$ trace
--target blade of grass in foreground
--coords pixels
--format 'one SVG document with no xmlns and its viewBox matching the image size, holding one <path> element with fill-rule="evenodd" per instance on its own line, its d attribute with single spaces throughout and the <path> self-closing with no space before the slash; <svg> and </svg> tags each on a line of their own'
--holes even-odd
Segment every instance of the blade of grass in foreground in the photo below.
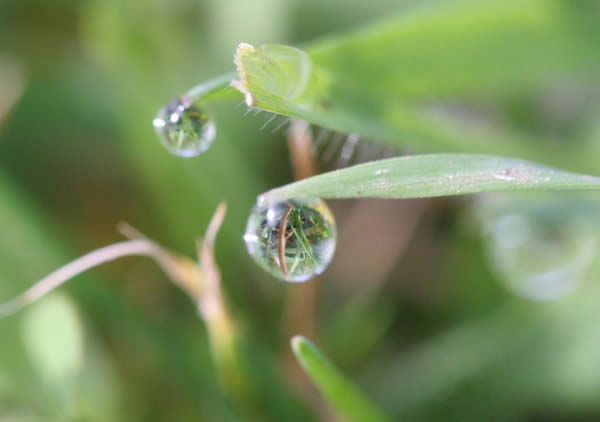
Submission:
<svg viewBox="0 0 600 422">
<path fill-rule="evenodd" d="M 380 410 L 370 403 L 355 386 L 342 375 L 311 342 L 301 336 L 295 336 L 291 342 L 292 348 L 301 366 L 330 404 L 349 421 L 358 422 L 382 422 L 387 420 Z"/>
<path fill-rule="evenodd" d="M 572 173 L 535 164 L 527 161 L 503 157 L 472 154 L 427 154 L 421 155 L 400 157 L 366 163 L 316 176 L 265 192 L 264 197 L 282 199 L 295 197 L 350 198 L 370 197 L 379 198 L 417 198 L 468 194 L 484 192 L 514 191 L 575 190 L 600 190 L 600 177 Z"/>
</svg>

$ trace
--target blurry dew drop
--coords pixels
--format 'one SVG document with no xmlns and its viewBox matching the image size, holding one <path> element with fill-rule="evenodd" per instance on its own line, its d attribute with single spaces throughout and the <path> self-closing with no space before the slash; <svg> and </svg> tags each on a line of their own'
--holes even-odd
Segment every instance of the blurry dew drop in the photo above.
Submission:
<svg viewBox="0 0 600 422">
<path fill-rule="evenodd" d="M 292 282 L 304 282 L 321 273 L 325 270 L 331 261 L 336 247 L 337 233 L 333 215 L 325 203 L 320 199 L 291 199 L 283 201 L 259 201 L 250 214 L 244 238 L 249 254 L 257 264 L 281 280 Z"/>
<path fill-rule="evenodd" d="M 158 115 L 153 121 L 153 125 L 163 145 L 172 153 L 178 156 L 185 157 L 193 157 L 203 153 L 211 146 L 216 135 L 216 127 L 215 123 L 205 111 L 193 105 L 184 98 L 176 98 L 159 111 Z"/>
<path fill-rule="evenodd" d="M 480 210 L 480 217 L 486 236 L 488 253 L 491 263 L 511 291 L 524 298 L 537 301 L 556 300 L 568 294 L 588 278 L 591 272 L 591 268 L 598 254 L 599 233 L 585 213 L 578 212 L 575 205 L 573 210 L 559 210 L 554 203 L 545 201 L 509 201 L 488 201 Z"/>
</svg>

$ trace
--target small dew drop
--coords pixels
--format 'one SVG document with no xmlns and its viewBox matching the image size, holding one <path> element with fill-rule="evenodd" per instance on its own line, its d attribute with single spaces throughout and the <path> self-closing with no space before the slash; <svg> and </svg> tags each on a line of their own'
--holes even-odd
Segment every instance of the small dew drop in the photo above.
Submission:
<svg viewBox="0 0 600 422">
<path fill-rule="evenodd" d="M 176 98 L 163 108 L 159 112 L 157 116 L 153 121 L 153 125 L 163 145 L 173 154 L 183 157 L 194 157 L 206 151 L 212 144 L 216 135 L 216 126 L 214 122 L 206 112 L 191 104 L 183 98 Z"/>
<path fill-rule="evenodd" d="M 267 201 L 259 202 L 251 212 L 244 237 L 248 252 L 257 264 L 278 278 L 290 282 L 304 282 L 323 272 L 330 263 L 335 251 L 337 235 L 336 225 L 332 213 L 322 199 L 293 199 L 282 201 Z"/>
<path fill-rule="evenodd" d="M 505 181 L 514 181 L 515 179 L 514 177 L 509 175 L 510 174 L 502 173 L 496 173 L 492 175 L 495 179 Z"/>
</svg>

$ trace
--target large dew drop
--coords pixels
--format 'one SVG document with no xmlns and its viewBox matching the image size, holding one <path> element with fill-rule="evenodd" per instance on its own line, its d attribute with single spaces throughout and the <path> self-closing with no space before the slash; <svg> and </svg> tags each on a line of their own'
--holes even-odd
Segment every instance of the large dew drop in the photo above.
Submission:
<svg viewBox="0 0 600 422">
<path fill-rule="evenodd" d="M 266 201 L 255 206 L 248 220 L 246 231 L 244 238 L 249 254 L 259 265 L 275 276 L 285 281 L 296 282 L 302 282 L 322 273 L 329 264 L 334 254 L 337 236 L 336 226 L 332 213 L 324 202 L 320 199 L 292 199 L 283 201 Z"/>
<path fill-rule="evenodd" d="M 598 207 L 591 202 L 575 199 L 568 201 L 537 197 L 529 199 L 498 196 L 481 202 L 476 209 L 486 234 L 486 244 L 491 261 L 506 286 L 517 295 L 530 300 L 543 301 L 558 299 L 566 295 L 593 275 L 592 267 L 598 256 L 600 241 L 600 235 L 594 215 Z"/>
<path fill-rule="evenodd" d="M 172 100 L 169 104 L 159 111 L 158 116 L 153 120 L 153 125 L 160 138 L 162 144 L 173 154 L 183 157 L 194 157 L 206 151 L 211 145 L 216 135 L 216 126 L 214 122 L 207 113 L 193 105 L 183 97 Z"/>
</svg>

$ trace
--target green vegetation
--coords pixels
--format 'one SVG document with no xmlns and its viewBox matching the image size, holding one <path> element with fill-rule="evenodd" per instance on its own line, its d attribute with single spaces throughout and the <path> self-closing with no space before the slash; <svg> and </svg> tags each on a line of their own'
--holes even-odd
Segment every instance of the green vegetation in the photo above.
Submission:
<svg viewBox="0 0 600 422">
<path fill-rule="evenodd" d="M 42 277 L 88 251 L 121 241 L 116 224 L 126 220 L 146 235 L 122 224 L 121 231 L 147 252 L 88 271 L 20 313 L 0 320 L 0 421 L 270 421 L 485 420 L 592 420 L 600 418 L 599 323 L 600 181 L 600 5 L 593 1 L 545 0 L 471 1 L 308 0 L 208 1 L 120 0 L 37 2 L 0 3 L 0 303 L 18 295 Z M 332 220 L 320 209 L 288 206 L 308 197 L 326 199 L 336 218 L 338 241 L 332 264 L 319 278 L 303 284 L 281 283 L 251 261 L 242 235 L 258 196 L 285 204 L 264 236 L 263 254 L 284 274 L 314 270 L 316 242 L 332 235 Z M 312 123 L 300 136 L 320 155 L 333 154 L 337 169 L 299 174 L 300 163 L 287 130 L 288 117 Z M 168 135 L 181 156 L 202 155 L 189 160 L 167 153 L 155 135 L 152 120 L 175 97 L 193 113 Z M 351 140 L 359 138 L 368 146 L 336 161 Z M 204 134 L 203 143 L 185 144 L 190 134 Z"/>
</svg>

